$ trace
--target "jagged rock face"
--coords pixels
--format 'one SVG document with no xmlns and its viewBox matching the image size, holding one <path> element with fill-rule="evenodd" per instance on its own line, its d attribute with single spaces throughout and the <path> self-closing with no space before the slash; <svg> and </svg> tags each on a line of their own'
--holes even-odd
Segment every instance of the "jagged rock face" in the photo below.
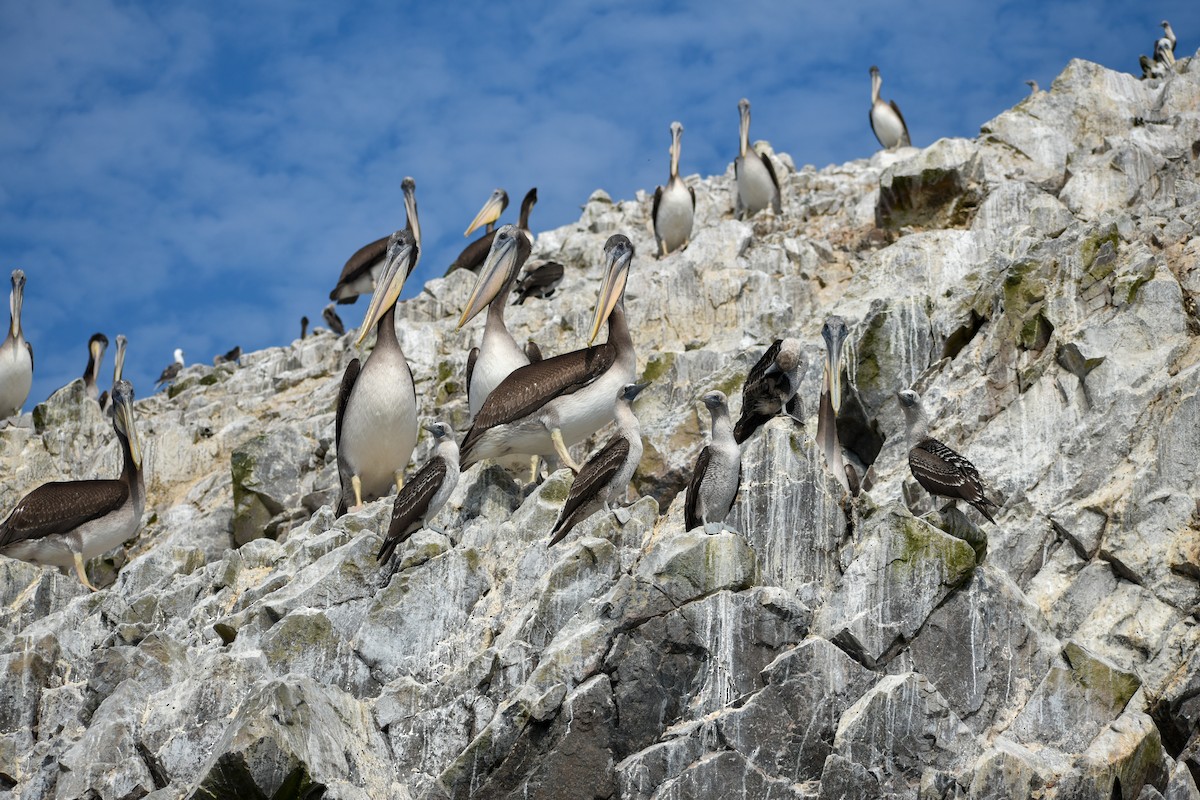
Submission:
<svg viewBox="0 0 1200 800">
<path fill-rule="evenodd" d="M 450 535 L 421 530 L 402 546 L 394 575 L 376 564 L 390 498 L 338 518 L 333 408 L 352 339 L 323 333 L 216 368 L 189 367 L 169 390 L 136 403 L 147 471 L 147 518 L 137 538 L 88 566 L 103 591 L 89 595 L 72 576 L 0 557 L 0 797 L 677 798 L 1196 797 L 1200 763 L 1200 484 L 1200 244 L 1200 67 L 1183 58 L 1168 79 L 1141 81 L 1077 60 L 1052 85 L 986 124 L 977 140 L 949 140 L 816 171 L 766 149 L 781 178 L 786 213 L 733 221 L 733 174 L 698 180 L 695 231 L 689 248 L 656 260 L 647 198 L 618 202 L 594 193 L 577 224 L 540 234 L 533 255 L 566 265 L 561 292 L 508 310 L 511 330 L 553 354 L 582 346 L 607 235 L 623 231 L 638 246 L 626 297 L 641 376 L 654 381 L 637 402 L 646 445 L 627 524 L 597 513 L 552 549 L 545 544 L 571 483 L 565 470 L 527 490 L 499 465 L 468 469 L 438 520 Z M 773 339 L 786 334 L 808 342 L 801 390 L 809 420 L 774 419 L 744 447 L 742 491 L 728 520 L 738 533 L 683 532 L 682 491 L 708 430 L 697 400 L 712 388 L 729 393 L 736 414 L 744 373 Z M 121 465 L 110 422 L 72 386 L 0 432 L 0 509 L 44 481 L 116 475 Z M 465 430 L 464 356 L 479 327 L 453 331 L 473 277 L 456 272 L 400 305 L 398 329 L 424 413 Z M 983 542 L 959 513 L 922 515 L 938 506 L 910 480 L 896 390 L 913 386 L 925 397 L 936 435 L 972 460 L 1003 503 Z M 837 313 L 850 323 L 845 372 L 850 464 L 874 463 L 875 485 L 852 501 L 814 443 L 825 316 Z M 1102 363 L 1080 376 L 1056 357 L 1067 344 Z"/>
</svg>

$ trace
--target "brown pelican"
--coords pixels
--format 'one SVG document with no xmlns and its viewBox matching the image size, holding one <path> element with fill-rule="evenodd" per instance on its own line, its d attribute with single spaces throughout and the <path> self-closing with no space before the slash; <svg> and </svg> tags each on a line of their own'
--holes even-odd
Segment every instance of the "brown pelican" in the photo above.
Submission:
<svg viewBox="0 0 1200 800">
<path fill-rule="evenodd" d="M 300 339 L 302 340 L 306 338 L 309 324 L 309 320 L 307 316 L 302 316 L 301 321 L 301 334 Z"/>
<path fill-rule="evenodd" d="M 127 338 L 122 334 L 118 334 L 115 341 L 113 388 L 122 380 L 123 366 L 125 358 L 127 343 Z M 101 394 L 99 402 L 102 409 L 111 416 L 112 410 L 110 392 L 107 390 Z"/>
<path fill-rule="evenodd" d="M 104 353 L 109 343 L 108 338 L 102 333 L 95 333 L 90 337 L 88 345 L 89 358 L 82 377 L 87 395 L 94 400 L 98 400 L 100 393 L 98 383 L 100 368 Z"/>
<path fill-rule="evenodd" d="M 845 321 L 838 315 L 828 317 L 822 328 L 822 336 L 826 345 L 826 356 L 823 369 L 823 384 L 819 402 L 817 436 L 817 442 L 823 453 L 828 467 L 847 491 L 851 489 L 842 455 L 842 449 L 839 441 L 836 422 L 841 400 L 841 369 L 842 347 L 848 333 Z"/>
<path fill-rule="evenodd" d="M 330 330 L 337 336 L 344 335 L 345 331 L 344 323 L 336 312 L 334 303 L 330 303 L 323 311 L 323 317 Z"/>
<path fill-rule="evenodd" d="M 511 223 L 496 231 L 491 248 L 456 328 L 460 329 L 484 308 L 488 309 L 481 345 L 470 351 L 467 362 L 467 384 L 469 411 L 472 417 L 477 413 L 492 390 L 515 369 L 529 364 L 529 359 L 507 329 L 504 319 L 504 310 L 516 279 L 529 256 L 531 247 L 529 240 Z"/>
<path fill-rule="evenodd" d="M 641 459 L 643 448 L 639 423 L 632 410 L 632 402 L 649 383 L 626 384 L 616 396 L 616 432 L 610 440 L 585 463 L 575 479 L 552 532 L 548 547 L 564 538 L 577 525 L 601 508 L 608 512 L 612 511 L 622 525 L 629 520 L 628 512 L 623 509 L 612 510 L 610 504 L 620 502 Z"/>
<path fill-rule="evenodd" d="M 388 234 L 362 247 L 351 256 L 344 266 L 335 287 L 330 293 L 330 300 L 343 304 L 355 303 L 359 295 L 371 293 L 384 266 L 391 237 Z M 415 181 L 410 177 L 405 177 L 402 182 L 406 215 L 405 229 L 411 233 L 416 244 L 420 248 L 421 234 L 415 195 Z"/>
<path fill-rule="evenodd" d="M 497 187 L 464 232 L 464 238 L 481 226 L 486 225 L 485 232 L 490 233 L 494 232 L 497 221 L 509 204 L 509 198 L 505 190 Z"/>
<path fill-rule="evenodd" d="M 463 442 L 461 468 L 466 469 L 478 461 L 514 453 L 533 455 L 556 455 L 576 473 L 580 466 L 571 458 L 566 447 L 589 436 L 615 417 L 615 399 L 619 388 L 632 382 L 637 360 L 624 311 L 624 290 L 635 248 L 625 235 L 613 234 L 605 244 L 606 273 L 588 342 L 594 341 L 606 319 L 608 323 L 607 343 L 551 357 L 514 371 L 492 391 L 477 414 Z"/>
<path fill-rule="evenodd" d="M 711 442 L 701 450 L 686 494 L 685 513 L 685 531 L 703 526 L 706 533 L 715 534 L 725 527 L 724 521 L 732 507 L 741 485 L 741 454 L 734 437 L 725 394 L 719 391 L 711 391 L 702 398 L 711 415 Z"/>
<path fill-rule="evenodd" d="M 679 175 L 680 144 L 683 125 L 677 121 L 671 124 L 672 143 L 670 149 L 670 175 L 666 187 L 656 187 L 652 209 L 652 218 L 660 256 L 666 256 L 669 252 L 687 246 L 692 230 L 696 203 L 695 190 L 686 185 Z"/>
<path fill-rule="evenodd" d="M 120 477 L 112 480 L 81 480 L 43 484 L 24 497 L 0 526 L 0 553 L 28 562 L 74 569 L 81 583 L 93 592 L 97 589 L 86 578 L 84 562 L 108 551 L 130 538 L 139 528 L 145 503 L 144 478 L 141 469 L 141 451 L 133 414 L 133 388 L 123 379 L 113 389 L 113 424 L 123 451 L 124 464 Z"/>
<path fill-rule="evenodd" d="M 531 297 L 546 299 L 552 296 L 561 282 L 564 275 L 564 269 L 562 264 L 552 261 L 547 261 L 526 271 L 518 280 L 514 290 L 519 294 L 513 305 L 521 305 Z"/>
<path fill-rule="evenodd" d="M 1159 41 L 1164 41 L 1171 54 L 1172 63 L 1174 62 L 1174 58 L 1176 46 L 1176 36 L 1173 31 L 1169 22 L 1164 19 L 1160 24 L 1164 31 L 1164 34 Z"/>
<path fill-rule="evenodd" d="M 18 414 L 31 389 L 34 363 L 32 348 L 24 338 L 21 322 L 21 314 L 26 277 L 22 270 L 16 269 L 11 274 L 12 289 L 10 296 L 10 326 L 4 341 L 0 345 L 0 420 Z"/>
<path fill-rule="evenodd" d="M 436 444 L 433 455 L 398 493 L 394 502 L 390 525 L 377 557 L 379 562 L 386 562 L 394 556 L 397 546 L 405 541 L 414 533 L 425 527 L 447 536 L 444 530 L 434 525 L 431 521 L 445 504 L 458 483 L 459 473 L 458 465 L 459 451 L 450 426 L 440 421 L 424 426 L 434 437 Z"/>
<path fill-rule="evenodd" d="M 344 373 L 338 403 L 335 429 L 338 467 L 342 493 L 337 515 L 345 514 L 351 497 L 356 508 L 365 500 L 385 495 L 394 482 L 398 489 L 403 485 L 402 476 L 417 440 L 417 409 L 413 379 L 395 330 L 395 306 L 403 285 L 418 260 L 418 247 L 412 233 L 405 229 L 392 234 L 385 263 L 356 341 L 360 345 L 373 325 L 377 336 L 374 349 L 361 365 L 358 358 L 351 360 Z"/>
<path fill-rule="evenodd" d="M 485 260 L 492 247 L 495 231 L 489 228 L 488 232 L 468 245 L 446 271 L 446 276 L 458 269 L 478 270 Z M 533 238 L 528 222 L 531 211 L 538 200 L 536 187 L 529 190 L 522 201 L 519 218 L 518 226 L 532 244 Z M 485 220 L 490 214 L 489 207 L 500 208 L 494 191 L 493 196 L 479 213 L 468 230 L 468 234 L 476 227 L 481 219 Z M 494 216 L 498 217 L 500 212 L 496 211 Z"/>
<path fill-rule="evenodd" d="M 898 106 L 894 101 L 885 101 L 880 98 L 882 79 L 877 66 L 870 66 L 871 84 L 871 100 L 872 104 L 869 114 L 871 127 L 877 139 L 885 149 L 894 149 L 901 146 L 911 146 L 911 142 L 906 124 Z"/>
<path fill-rule="evenodd" d="M 174 361 L 163 369 L 156 383 L 156 387 L 166 382 L 172 381 L 179 373 L 185 365 L 184 354 L 181 348 L 174 349 Z"/>
<path fill-rule="evenodd" d="M 964 457 L 929 435 L 929 421 L 919 395 L 911 390 L 904 390 L 896 394 L 906 416 L 909 466 L 913 476 L 921 486 L 934 495 L 946 497 L 952 500 L 962 499 L 973 505 L 989 522 L 996 523 L 987 508 L 999 506 L 986 497 L 983 483 L 974 465 Z"/>
<path fill-rule="evenodd" d="M 754 214 L 770 205 L 776 214 L 781 213 L 781 196 L 779 182 L 769 158 L 753 149 L 749 143 L 750 103 L 744 97 L 739 103 L 740 125 L 740 153 L 734 163 L 737 191 L 735 215 L 738 220 Z"/>
<path fill-rule="evenodd" d="M 1164 70 L 1169 70 L 1175 63 L 1175 58 L 1173 48 L 1171 43 L 1165 36 L 1156 41 L 1154 56 L 1155 61 L 1163 66 Z"/>
<path fill-rule="evenodd" d="M 1034 80 L 1025 81 L 1026 85 L 1030 87 L 1031 95 L 1037 94 L 1040 89 L 1038 83 Z"/>
<path fill-rule="evenodd" d="M 801 342 L 796 338 L 777 339 L 750 370 L 743 388 L 741 414 L 734 428 L 734 439 L 739 444 L 745 442 L 759 427 L 784 410 L 797 421 L 803 421 L 803 405 L 798 393 L 801 368 Z"/>
</svg>

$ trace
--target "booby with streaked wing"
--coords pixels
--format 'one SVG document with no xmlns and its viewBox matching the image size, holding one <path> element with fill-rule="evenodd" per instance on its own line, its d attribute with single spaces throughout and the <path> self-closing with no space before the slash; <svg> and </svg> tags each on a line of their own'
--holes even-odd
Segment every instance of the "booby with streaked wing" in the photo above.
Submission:
<svg viewBox="0 0 1200 800">
<path fill-rule="evenodd" d="M 394 502 L 389 528 L 377 556 L 379 562 L 386 563 L 394 557 L 397 547 L 422 527 L 447 535 L 444 530 L 434 525 L 431 521 L 445 504 L 457 485 L 459 477 L 458 459 L 459 450 L 450 426 L 442 422 L 435 422 L 423 427 L 433 435 L 436 443 L 432 456 L 398 493 Z"/>
<path fill-rule="evenodd" d="M 897 104 L 893 101 L 883 101 L 880 96 L 882 80 L 878 66 L 871 66 L 869 71 L 871 78 L 871 108 L 869 114 L 870 125 L 877 139 L 885 149 L 893 149 L 903 146 L 912 146 L 906 123 Z"/>
<path fill-rule="evenodd" d="M 477 270 L 485 261 L 493 243 L 496 231 L 489 227 L 488 231 L 467 246 L 447 269 L 445 275 L 459 269 Z M 529 218 L 531 211 L 537 200 L 537 190 L 535 186 L 529 190 L 523 199 L 519 215 L 518 226 L 532 244 L 533 236 L 529 228 Z M 472 227 L 468 228 L 467 235 L 478 226 L 477 222 L 481 219 L 486 220 L 493 212 L 488 208 L 500 208 L 494 212 L 497 218 L 503 207 L 496 207 L 495 192 L 492 197 L 472 222 Z M 507 194 L 503 200 L 507 204 Z"/>
<path fill-rule="evenodd" d="M 670 175 L 667 185 L 656 187 L 652 209 L 652 219 L 660 257 L 686 246 L 692 232 L 696 203 L 695 189 L 686 185 L 679 175 L 679 162 L 683 125 L 677 121 L 671 124 L 672 143 L 670 149 Z"/>
<path fill-rule="evenodd" d="M 554 261 L 547 261 L 531 267 L 519 278 L 514 290 L 519 295 L 512 305 L 521 305 L 528 299 L 532 297 L 547 299 L 553 295 L 564 277 L 564 268 L 562 264 Z"/>
<path fill-rule="evenodd" d="M 706 533 L 713 534 L 724 528 L 731 529 L 724 522 L 734 503 L 741 484 L 741 453 L 734 436 L 732 421 L 729 414 L 726 395 L 719 391 L 710 391 L 701 398 L 711 415 L 711 432 L 709 444 L 701 450 L 685 497 L 685 531 L 703 527 Z"/>
<path fill-rule="evenodd" d="M 340 304 L 354 304 L 359 295 L 372 293 L 385 264 L 391 235 L 387 235 L 363 246 L 351 256 L 344 266 L 335 287 L 330 293 L 330 300 Z M 415 181 L 410 177 L 405 177 L 402 182 L 406 220 L 405 230 L 410 232 L 419 249 L 421 241 L 421 232 L 415 195 Z"/>
<path fill-rule="evenodd" d="M 750 116 L 750 102 L 744 98 L 738 103 L 740 120 L 740 146 L 739 155 L 734 162 L 737 196 L 735 208 L 735 217 L 740 220 L 771 205 L 776 214 L 781 213 L 781 193 L 778 179 L 770 160 L 766 155 L 758 153 L 750 144 L 749 138 Z"/>
<path fill-rule="evenodd" d="M 799 339 L 789 338 L 777 339 L 750 370 L 743 388 L 741 412 L 734 429 L 735 441 L 739 444 L 744 443 L 759 427 L 784 410 L 795 420 L 803 421 L 803 405 L 798 393 L 801 368 L 801 344 Z"/>
<path fill-rule="evenodd" d="M 18 414 L 27 398 L 31 388 L 34 364 L 32 347 L 24 338 L 21 316 L 26 277 L 22 269 L 13 270 L 11 277 L 12 287 L 10 295 L 10 324 L 6 337 L 0 345 L 0 420 Z"/>
</svg>

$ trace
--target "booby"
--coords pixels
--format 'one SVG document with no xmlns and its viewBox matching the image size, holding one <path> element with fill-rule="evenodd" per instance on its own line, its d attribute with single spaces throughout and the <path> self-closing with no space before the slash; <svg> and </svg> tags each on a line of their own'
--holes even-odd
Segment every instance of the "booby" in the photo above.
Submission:
<svg viewBox="0 0 1200 800">
<path fill-rule="evenodd" d="M 801 368 L 801 342 L 794 338 L 776 339 L 750 371 L 743 387 L 741 413 L 734 429 L 734 439 L 739 444 L 744 443 L 760 427 L 783 410 L 798 421 L 803 421 L 803 405 L 798 393 Z"/>
<path fill-rule="evenodd" d="M 127 338 L 122 334 L 118 334 L 115 340 L 114 369 L 113 380 L 113 389 L 122 380 L 123 370 L 127 344 Z M 107 389 L 100 397 L 99 402 L 102 409 L 111 416 L 112 410 L 111 402 L 112 398 L 109 391 Z"/>
<path fill-rule="evenodd" d="M 847 491 L 851 491 L 851 482 L 848 478 L 837 430 L 837 415 L 840 410 L 841 396 L 841 369 L 842 347 L 848 335 L 848 329 L 842 317 L 834 315 L 827 318 L 821 331 L 826 347 L 826 356 L 823 367 L 823 381 L 818 410 L 817 442 L 823 453 L 828 467 Z"/>
<path fill-rule="evenodd" d="M 870 125 L 877 139 L 885 149 L 893 149 L 903 146 L 911 146 L 911 142 L 905 121 L 895 101 L 883 101 L 880 96 L 882 80 L 878 66 L 870 66 L 871 84 L 871 108 L 869 114 Z"/>
<path fill-rule="evenodd" d="M 497 221 L 509 204 L 509 198 L 506 191 L 501 188 L 496 188 L 464 232 L 464 238 L 480 227 L 486 225 L 485 232 L 491 233 L 495 231 Z"/>
<path fill-rule="evenodd" d="M 929 436 L 929 421 L 920 397 L 914 390 L 902 390 L 896 394 L 906 417 L 909 466 L 913 476 L 923 488 L 934 495 L 946 497 L 952 500 L 962 499 L 973 505 L 989 522 L 996 523 L 988 509 L 999 507 L 986 496 L 983 483 L 977 470 L 970 461 L 941 442 Z"/>
<path fill-rule="evenodd" d="M 519 278 L 514 290 L 519 295 L 512 305 L 521 305 L 531 297 L 546 299 L 552 296 L 557 289 L 564 276 L 564 268 L 562 264 L 552 261 L 548 261 L 529 269 Z"/>
<path fill-rule="evenodd" d="M 658 186 L 655 192 L 652 209 L 652 218 L 660 257 L 666 256 L 669 252 L 685 247 L 690 238 L 695 213 L 696 199 L 694 188 L 687 186 L 680 177 L 678 171 L 683 124 L 675 120 L 670 127 L 672 142 L 670 149 L 670 175 L 666 187 Z"/>
<path fill-rule="evenodd" d="M 34 363 L 32 347 L 24 338 L 21 322 L 21 315 L 26 278 L 23 270 L 17 269 L 11 273 L 10 314 L 10 324 L 6 337 L 0 345 L 0 420 L 19 413 L 31 389 Z"/>
<path fill-rule="evenodd" d="M 485 400 L 463 442 L 460 467 L 464 470 L 480 460 L 501 457 L 510 453 L 533 455 L 556 455 L 576 473 L 580 466 L 569 456 L 568 445 L 585 439 L 615 417 L 617 391 L 633 380 L 637 359 L 624 312 L 624 291 L 635 248 L 624 234 L 613 234 L 605 244 L 606 272 L 588 341 L 593 343 L 606 319 L 609 327 L 607 343 L 551 357 L 513 371 Z"/>
<path fill-rule="evenodd" d="M 612 511 L 611 504 L 620 502 L 641 460 L 643 449 L 639 422 L 632 410 L 632 402 L 649 383 L 626 384 L 617 395 L 616 416 L 616 432 L 603 447 L 587 460 L 574 481 L 552 532 L 548 547 L 563 539 L 577 525 L 601 508 L 608 512 Z M 614 512 L 621 524 L 628 522 L 628 513 L 622 509 Z"/>
<path fill-rule="evenodd" d="M 447 535 L 444 530 L 434 525 L 431 521 L 445 504 L 457 485 L 459 477 L 459 451 L 450 426 L 442 422 L 435 422 L 423 427 L 433 435 L 436 443 L 432 456 L 398 493 L 394 503 L 389 528 L 377 557 L 377 561 L 385 563 L 393 557 L 398 546 L 423 527 Z"/>
<path fill-rule="evenodd" d="M 732 508 L 741 484 L 741 454 L 733 434 L 733 427 L 724 392 L 710 391 L 701 398 L 711 414 L 711 430 L 710 443 L 701 450 L 686 494 L 685 513 L 685 530 L 689 531 L 702 526 L 706 533 L 713 534 L 726 527 L 723 522 Z"/>
<path fill-rule="evenodd" d="M 234 347 L 225 353 L 214 357 L 214 366 L 218 366 L 225 363 L 239 363 L 242 355 L 242 349 L 240 345 Z"/>
<path fill-rule="evenodd" d="M 108 338 L 102 333 L 95 333 L 90 337 L 88 345 L 89 358 L 82 377 L 84 382 L 87 395 L 94 400 L 99 400 L 100 391 L 98 384 L 99 374 L 103 356 L 109 342 Z"/>
<path fill-rule="evenodd" d="M 497 231 L 489 229 L 484 235 L 469 244 L 445 272 L 445 276 L 458 269 L 466 269 L 477 271 L 490 251 Z M 518 227 L 532 245 L 533 239 L 528 222 L 531 211 L 537 200 L 537 190 L 535 186 L 529 190 L 522 201 L 518 223 Z M 495 192 L 492 198 L 477 215 L 467 233 L 477 227 L 476 222 L 488 215 L 489 206 L 494 203 Z M 496 217 L 500 216 L 497 210 Z"/>
<path fill-rule="evenodd" d="M 411 232 L 402 229 L 392 235 L 385 263 L 356 341 L 360 345 L 373 325 L 377 336 L 374 348 L 361 365 L 358 358 L 351 360 L 344 373 L 337 408 L 335 429 L 338 467 L 342 494 L 336 515 L 345 514 L 351 497 L 356 508 L 363 502 L 386 494 L 394 482 L 398 490 L 403 484 L 402 476 L 417 440 L 417 409 L 413 378 L 395 331 L 395 306 L 403 285 L 418 260 L 418 247 Z"/>
<path fill-rule="evenodd" d="M 491 248 L 456 328 L 460 329 L 484 308 L 488 308 L 481 345 L 470 350 L 467 362 L 467 384 L 469 411 L 472 417 L 477 414 L 487 397 L 500 382 L 516 369 L 529 364 L 530 360 L 505 326 L 504 313 L 508 298 L 519 274 L 530 254 L 531 244 L 514 225 L 508 224 L 496 231 Z"/>
<path fill-rule="evenodd" d="M 344 266 L 335 287 L 329 294 L 330 300 L 340 304 L 354 304 L 359 295 L 371 293 L 385 264 L 391 235 L 386 235 L 362 247 L 353 254 Z M 405 230 L 410 232 L 419 249 L 421 241 L 421 234 L 415 192 L 415 181 L 410 177 L 405 177 L 402 182 L 406 220 Z"/>
<path fill-rule="evenodd" d="M 344 335 L 345 331 L 344 323 L 336 312 L 334 303 L 330 303 L 322 312 L 325 321 L 331 331 L 338 336 Z"/>
<path fill-rule="evenodd" d="M 123 451 L 123 468 L 119 478 L 106 480 L 81 480 L 43 484 L 24 497 L 0 526 L 0 553 L 28 562 L 73 569 L 83 585 L 93 591 L 97 590 L 86 577 L 83 563 L 112 549 L 131 537 L 140 525 L 145 503 L 145 492 L 140 445 L 133 414 L 133 389 L 129 382 L 122 380 L 113 389 L 113 424 Z"/>
<path fill-rule="evenodd" d="M 749 143 L 750 103 L 744 98 L 739 101 L 740 129 L 740 152 L 734 163 L 737 191 L 735 215 L 738 220 L 754 214 L 770 205 L 776 214 L 781 213 L 781 196 L 779 182 L 769 158 L 753 149 Z"/>
<path fill-rule="evenodd" d="M 300 339 L 303 340 L 306 338 L 309 324 L 309 320 L 307 316 L 302 316 L 301 321 L 301 334 Z"/>
<path fill-rule="evenodd" d="M 174 349 L 174 361 L 163 369 L 156 383 L 156 387 L 162 384 L 173 380 L 185 366 L 184 353 L 181 348 Z"/>
</svg>

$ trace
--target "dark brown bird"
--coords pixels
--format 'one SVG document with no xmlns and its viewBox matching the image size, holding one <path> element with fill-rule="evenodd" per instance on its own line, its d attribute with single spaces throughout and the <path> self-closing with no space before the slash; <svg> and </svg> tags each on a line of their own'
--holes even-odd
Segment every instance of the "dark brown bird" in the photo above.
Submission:
<svg viewBox="0 0 1200 800">
<path fill-rule="evenodd" d="M 546 299 L 552 296 L 557 289 L 564 276 L 564 268 L 562 264 L 552 261 L 548 261 L 527 270 L 518 280 L 514 289 L 518 296 L 513 305 L 521 305 L 531 297 Z"/>
</svg>

